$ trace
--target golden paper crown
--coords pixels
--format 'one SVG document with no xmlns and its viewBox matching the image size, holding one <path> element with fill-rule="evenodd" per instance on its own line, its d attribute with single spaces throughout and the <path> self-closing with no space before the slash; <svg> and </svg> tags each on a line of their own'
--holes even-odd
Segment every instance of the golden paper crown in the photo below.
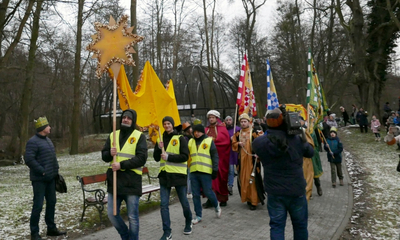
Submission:
<svg viewBox="0 0 400 240">
<path fill-rule="evenodd" d="M 46 117 L 40 117 L 36 120 L 34 120 L 35 124 L 35 127 L 36 129 L 46 125 L 49 125 L 48 121 Z"/>
</svg>

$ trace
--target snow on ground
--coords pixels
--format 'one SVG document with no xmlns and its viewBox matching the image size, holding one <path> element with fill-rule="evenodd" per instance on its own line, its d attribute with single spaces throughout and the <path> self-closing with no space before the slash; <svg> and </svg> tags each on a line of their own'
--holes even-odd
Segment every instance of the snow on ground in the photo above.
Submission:
<svg viewBox="0 0 400 240">
<path fill-rule="evenodd" d="M 5 167 L 0 168 L 0 193 L 1 197 L 0 206 L 0 239 L 25 239 L 30 236 L 30 232 L 29 223 L 32 206 L 33 193 L 29 176 L 29 168 L 25 165 L 17 165 L 13 166 Z M 72 232 L 81 232 L 82 227 L 80 220 L 82 212 L 83 197 L 81 187 L 75 176 L 85 176 L 98 174 L 106 172 L 108 164 L 102 161 L 100 151 L 87 154 L 71 155 L 58 156 L 58 159 L 60 167 L 59 171 L 66 181 L 68 193 L 64 194 L 57 193 L 57 199 L 55 219 L 58 228 Z M 158 170 L 157 163 L 151 158 L 153 154 L 149 149 L 149 158 L 146 165 L 149 169 L 151 176 L 157 176 Z M 41 235 L 44 236 L 46 231 L 46 225 L 44 219 L 45 205 L 44 205 L 40 221 L 40 227 Z M 94 208 L 88 208 L 85 215 L 85 219 L 91 212 L 98 215 L 98 211 Z M 93 188 L 106 188 L 103 182 Z M 141 199 L 146 200 L 148 195 L 143 195 Z M 152 200 L 157 197 L 157 194 L 152 194 Z M 147 183 L 146 178 L 143 178 L 143 184 Z M 156 185 L 159 181 L 154 181 Z"/>
<path fill-rule="evenodd" d="M 340 132 L 339 136 L 344 144 L 347 168 L 350 175 L 353 189 L 354 201 L 354 206 L 351 220 L 352 226 L 349 232 L 356 238 L 360 237 L 363 239 L 399 239 L 399 222 L 400 218 L 399 213 L 400 173 L 396 172 L 396 167 L 399 161 L 399 151 L 396 151 L 397 146 L 389 146 L 382 141 L 376 143 L 374 133 L 370 132 L 361 134 L 359 128 L 354 129 L 347 129 Z M 380 134 L 386 134 L 382 130 Z"/>
</svg>

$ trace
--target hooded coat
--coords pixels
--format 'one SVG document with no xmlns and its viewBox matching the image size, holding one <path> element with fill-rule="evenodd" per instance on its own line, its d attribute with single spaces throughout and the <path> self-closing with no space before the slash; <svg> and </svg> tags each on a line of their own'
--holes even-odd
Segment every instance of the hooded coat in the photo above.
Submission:
<svg viewBox="0 0 400 240">
<path fill-rule="evenodd" d="M 265 190 L 268 194 L 280 196 L 289 196 L 293 197 L 305 195 L 306 185 L 306 181 L 303 172 L 303 157 L 312 158 L 314 154 L 314 148 L 307 142 L 303 142 L 299 135 L 289 135 L 286 131 L 279 129 L 273 129 L 271 128 L 267 130 L 267 134 L 255 139 L 252 145 L 253 147 L 253 151 L 257 154 L 263 165 L 264 173 L 264 184 Z"/>
<path fill-rule="evenodd" d="M 146 138 L 142 133 L 136 145 L 136 152 L 131 154 L 136 155 L 130 159 L 120 162 L 121 169 L 117 171 L 117 195 L 135 195 L 142 196 L 142 176 L 128 169 L 138 168 L 144 166 L 147 160 L 147 145 Z M 127 110 L 131 112 L 133 117 L 131 126 L 127 127 L 121 126 L 119 139 L 115 139 L 119 142 L 121 150 L 127 141 L 132 132 L 135 130 L 137 117 L 136 110 L 128 109 L 123 112 L 124 114 Z M 111 142 L 112 132 L 109 138 L 107 138 L 106 142 L 102 150 L 102 160 L 106 162 L 112 162 L 113 158 L 110 153 L 111 146 Z M 112 193 L 113 191 L 113 172 L 111 168 L 108 168 L 107 173 L 107 192 Z M 122 123 L 122 116 L 121 121 Z"/>
</svg>

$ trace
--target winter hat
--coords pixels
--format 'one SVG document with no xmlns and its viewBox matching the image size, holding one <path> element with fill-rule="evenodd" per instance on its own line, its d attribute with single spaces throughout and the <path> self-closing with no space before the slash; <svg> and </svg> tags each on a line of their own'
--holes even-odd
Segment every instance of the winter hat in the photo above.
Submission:
<svg viewBox="0 0 400 240">
<path fill-rule="evenodd" d="M 48 121 L 46 117 L 39 117 L 38 119 L 34 120 L 35 124 L 36 131 L 39 132 L 43 131 L 48 125 L 49 127 L 49 125 Z"/>
<path fill-rule="evenodd" d="M 225 121 L 229 119 L 233 119 L 232 118 L 231 116 L 227 116 L 225 119 Z"/>
<path fill-rule="evenodd" d="M 337 114 L 333 113 L 328 116 L 335 118 L 337 116 L 335 115 Z"/>
<path fill-rule="evenodd" d="M 220 118 L 220 113 L 218 111 L 214 110 L 210 110 L 207 114 L 207 120 L 209 116 L 209 115 L 213 115 L 217 117 L 218 118 Z"/>
<path fill-rule="evenodd" d="M 185 131 L 191 126 L 189 122 L 186 122 L 182 124 L 182 130 Z"/>
<path fill-rule="evenodd" d="M 283 118 L 282 111 L 278 108 L 276 108 L 272 110 L 268 110 L 266 116 L 267 120 L 267 124 L 268 126 L 273 128 L 275 127 L 279 127 L 283 122 Z"/>
<path fill-rule="evenodd" d="M 193 121 L 193 125 L 202 124 L 202 121 L 199 119 L 197 119 Z"/>
<path fill-rule="evenodd" d="M 330 132 L 335 132 L 337 135 L 337 128 L 335 127 L 331 127 L 330 130 Z"/>
<path fill-rule="evenodd" d="M 121 118 L 125 117 L 125 116 L 131 119 L 132 120 L 133 120 L 133 116 L 132 112 L 128 111 L 124 111 L 124 113 L 123 113 Z"/>
<path fill-rule="evenodd" d="M 193 133 L 196 131 L 200 132 L 205 133 L 205 129 L 203 125 L 202 124 L 198 124 L 196 125 L 195 125 L 192 127 L 193 131 Z"/>
<path fill-rule="evenodd" d="M 166 121 L 170 122 L 172 125 L 173 127 L 174 125 L 174 119 L 173 118 L 169 116 L 165 116 L 162 120 L 162 124 L 163 123 Z"/>
<path fill-rule="evenodd" d="M 240 120 L 245 119 L 249 121 L 250 123 L 250 118 L 247 113 L 244 113 L 239 116 L 239 121 L 242 121 Z"/>
</svg>

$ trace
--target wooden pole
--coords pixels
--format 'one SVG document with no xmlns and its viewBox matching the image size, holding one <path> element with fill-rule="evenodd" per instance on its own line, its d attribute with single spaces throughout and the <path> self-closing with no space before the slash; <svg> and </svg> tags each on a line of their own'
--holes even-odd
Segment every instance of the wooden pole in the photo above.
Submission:
<svg viewBox="0 0 400 240">
<path fill-rule="evenodd" d="M 113 147 L 117 146 L 116 145 L 116 100 L 117 90 L 116 92 L 117 86 L 117 82 L 116 75 L 114 72 L 113 87 Z M 117 214 L 117 209 L 116 205 L 117 199 L 117 172 L 115 171 L 113 171 L 113 215 L 116 216 Z M 114 154 L 113 159 L 113 163 L 116 163 L 116 157 Z"/>
<path fill-rule="evenodd" d="M 233 136 L 236 132 L 236 121 L 237 117 L 238 105 L 236 104 L 235 103 L 236 107 L 234 117 L 234 129 Z"/>
<path fill-rule="evenodd" d="M 160 142 L 163 142 L 163 139 L 161 134 L 160 127 L 158 127 L 158 130 Z M 162 150 L 162 153 L 165 153 L 164 143 L 163 146 L 161 150 Z"/>
</svg>

